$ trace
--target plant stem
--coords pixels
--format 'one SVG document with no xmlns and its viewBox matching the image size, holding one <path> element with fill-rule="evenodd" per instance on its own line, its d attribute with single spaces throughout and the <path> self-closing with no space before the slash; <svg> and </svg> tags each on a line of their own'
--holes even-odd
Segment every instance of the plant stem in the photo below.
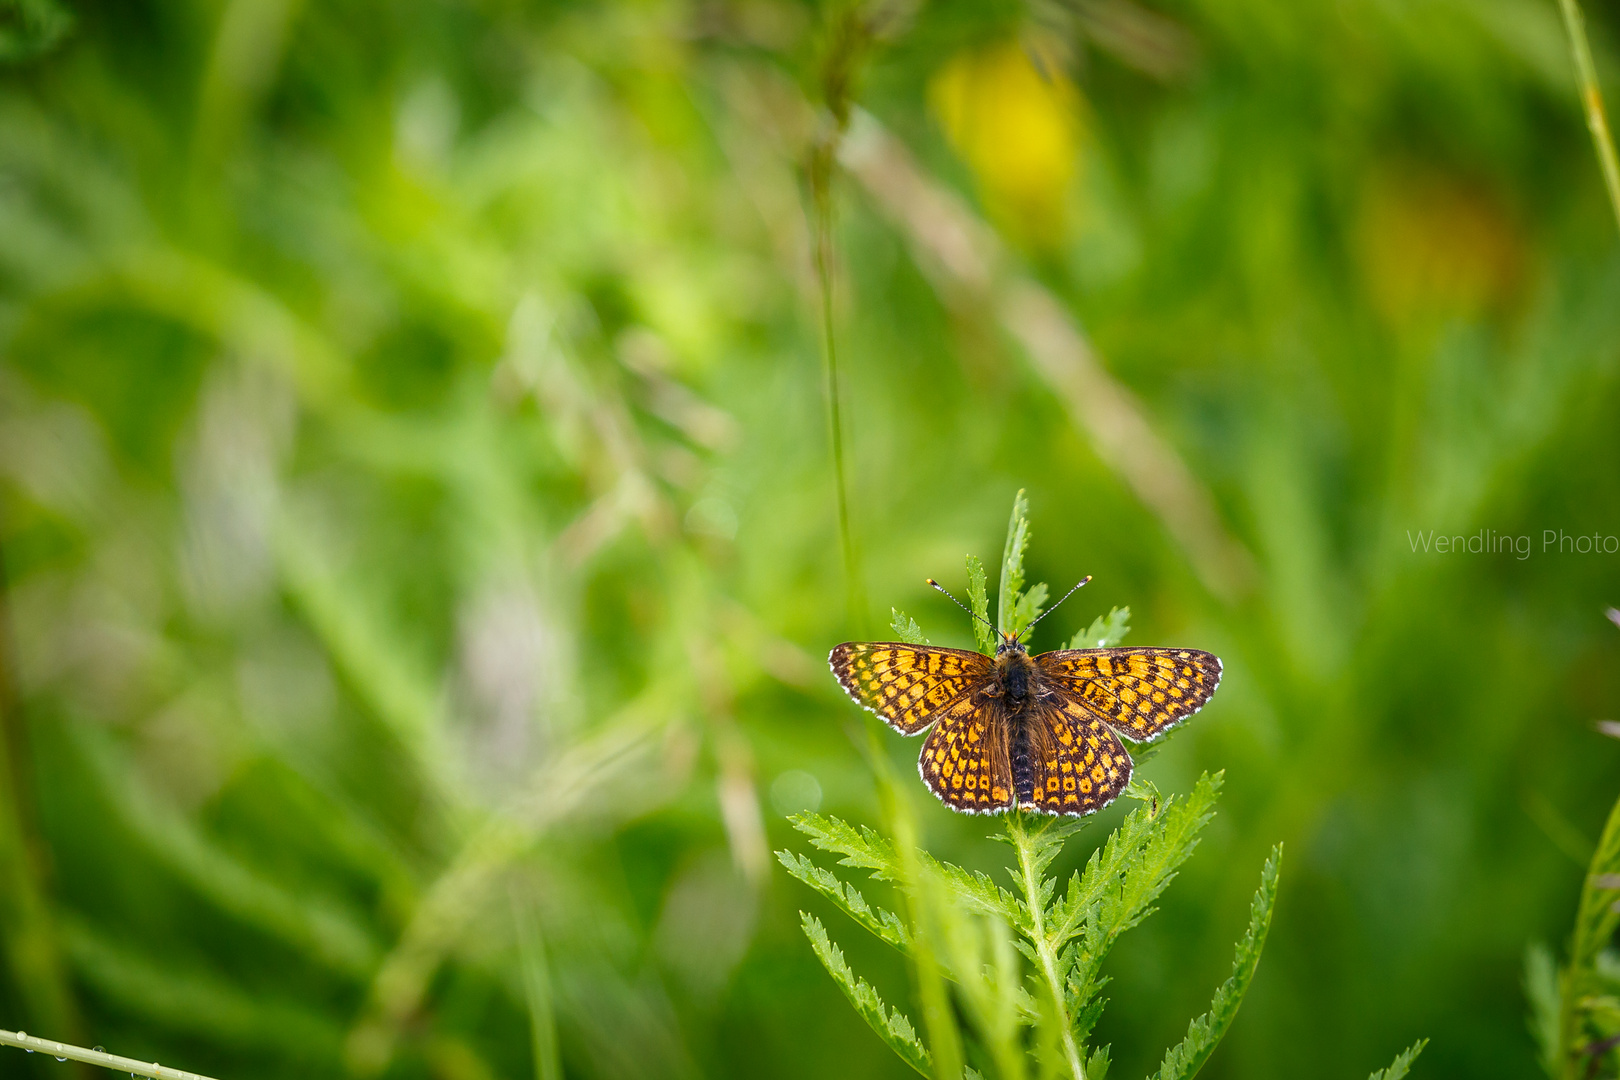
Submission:
<svg viewBox="0 0 1620 1080">
<path fill-rule="evenodd" d="M 1561 0 L 1561 7 L 1575 62 L 1587 124 L 1592 136 L 1617 224 L 1620 225 L 1620 165 L 1607 121 L 1585 27 L 1584 17 L 1576 0 Z"/>
<path fill-rule="evenodd" d="M 1073 1080 L 1086 1080 L 1082 1056 L 1074 1038 L 1072 1022 L 1065 1005 L 1064 987 L 1058 973 L 1058 959 L 1052 949 L 1046 932 L 1044 907 L 1042 902 L 1040 877 L 1035 864 L 1035 855 L 1029 843 L 1024 817 L 1021 812 L 1014 810 L 1008 813 L 1008 825 L 1018 857 L 1021 880 L 1030 920 L 1029 936 L 1040 963 L 1042 976 L 1052 997 L 1054 1016 L 1058 1025 L 1063 1052 Z"/>
<path fill-rule="evenodd" d="M 146 1062 L 76 1046 L 30 1036 L 25 1033 L 0 1030 L 0 1044 L 51 1054 L 55 1057 L 86 1063 L 158 1080 L 209 1080 L 209 1078 L 187 1071 L 163 1066 L 156 1062 Z"/>
</svg>

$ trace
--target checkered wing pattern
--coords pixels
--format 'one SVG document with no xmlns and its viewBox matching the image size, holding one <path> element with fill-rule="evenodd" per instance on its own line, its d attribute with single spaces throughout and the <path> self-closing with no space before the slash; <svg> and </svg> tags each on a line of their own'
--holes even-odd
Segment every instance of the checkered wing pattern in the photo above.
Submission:
<svg viewBox="0 0 1620 1080">
<path fill-rule="evenodd" d="M 1141 648 L 1051 651 L 1033 658 L 1050 684 L 1071 694 L 1118 733 L 1134 741 L 1149 740 L 1198 711 L 1215 692 L 1222 674 L 1221 660 L 1207 652 L 1189 649 Z"/>
<path fill-rule="evenodd" d="M 831 650 L 829 665 L 841 685 L 857 703 L 872 711 L 905 735 L 916 735 L 947 707 L 968 695 L 969 690 L 992 676 L 993 662 L 983 654 L 953 649 L 888 642 L 874 643 L 843 643 Z"/>
<path fill-rule="evenodd" d="M 1095 812 L 1113 801 L 1123 791 L 1131 776 L 1132 760 L 1120 740 L 1097 715 L 1066 691 L 1056 690 L 1038 703 L 1030 724 L 1033 779 L 1031 795 L 1033 808 L 1042 812 L 1078 816 Z"/>
<path fill-rule="evenodd" d="M 1008 724 L 998 702 L 981 702 L 971 693 L 958 699 L 933 717 L 935 725 L 925 742 L 919 760 L 919 772 L 926 783 L 947 806 L 958 811 L 989 813 L 1005 809 L 1016 802 L 1008 748 Z"/>
</svg>

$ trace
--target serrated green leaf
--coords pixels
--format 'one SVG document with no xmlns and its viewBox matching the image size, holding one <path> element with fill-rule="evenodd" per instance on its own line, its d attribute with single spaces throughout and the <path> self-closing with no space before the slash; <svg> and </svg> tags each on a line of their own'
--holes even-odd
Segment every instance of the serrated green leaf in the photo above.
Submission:
<svg viewBox="0 0 1620 1080">
<path fill-rule="evenodd" d="M 969 554 L 966 558 L 969 604 L 975 617 L 972 622 L 977 648 L 986 655 L 993 655 L 997 645 L 996 636 L 989 621 L 987 586 L 987 575 L 981 560 L 976 556 Z"/>
<path fill-rule="evenodd" d="M 1598 969 L 1600 956 L 1612 940 L 1620 917 L 1620 889 L 1616 888 L 1620 873 L 1620 801 L 1617 801 L 1609 816 L 1590 864 L 1582 889 L 1570 946 L 1570 959 L 1559 980 L 1559 1017 L 1556 1058 L 1559 1064 L 1559 1075 L 1566 1078 L 1576 1075 L 1573 1064 L 1581 1043 L 1581 1031 L 1591 1007 L 1590 1002 L 1606 993 L 1606 981 Z"/>
<path fill-rule="evenodd" d="M 869 870 L 873 878 L 886 881 L 900 881 L 899 864 L 892 844 L 874 831 L 864 826 L 857 828 L 837 818 L 808 812 L 802 812 L 788 817 L 793 827 L 807 836 L 815 847 L 842 855 L 839 864 Z"/>
<path fill-rule="evenodd" d="M 1098 616 L 1087 628 L 1076 633 L 1066 647 L 1070 649 L 1116 648 L 1129 632 L 1130 608 L 1111 608 L 1108 616 Z"/>
<path fill-rule="evenodd" d="M 839 879 L 829 871 L 814 864 L 807 858 L 788 851 L 777 851 L 777 858 L 792 876 L 829 898 L 856 922 L 873 934 L 904 952 L 910 949 L 910 935 L 903 922 L 892 912 L 871 906 L 857 889 Z"/>
<path fill-rule="evenodd" d="M 801 911 L 801 925 L 816 954 L 857 1012 L 885 1044 L 889 1046 L 905 1063 L 924 1076 L 931 1075 L 931 1055 L 923 1045 L 910 1021 L 897 1009 L 889 1009 L 872 986 L 850 969 L 840 948 L 830 940 L 822 924 L 812 915 Z"/>
<path fill-rule="evenodd" d="M 1263 869 L 1260 885 L 1251 903 L 1251 916 L 1245 935 L 1237 944 L 1232 974 L 1217 990 L 1208 1011 L 1190 1023 L 1186 1038 L 1168 1051 L 1155 1080 L 1188 1080 L 1198 1072 L 1224 1036 L 1235 1016 L 1257 967 L 1268 932 L 1275 900 L 1281 849 L 1279 845 L 1274 848 Z"/>
<path fill-rule="evenodd" d="M 1041 582 L 1033 585 L 1026 591 L 1018 595 L 1014 608 L 1012 626 L 1016 628 L 1013 632 L 1020 633 L 1037 619 L 1044 609 L 1049 593 L 1047 583 Z"/>
<path fill-rule="evenodd" d="M 1106 891 L 1110 891 L 1133 864 L 1155 825 L 1155 819 L 1147 806 L 1132 811 L 1102 846 L 1092 853 L 1083 869 L 1070 877 L 1065 897 L 1053 908 L 1049 926 L 1049 940 L 1057 951 L 1082 930 L 1082 924 L 1091 917 Z"/>
<path fill-rule="evenodd" d="M 1406 1076 L 1413 1062 L 1427 1045 L 1428 1039 L 1421 1039 L 1396 1057 L 1390 1066 L 1385 1069 L 1375 1071 L 1369 1076 L 1369 1080 L 1399 1080 Z"/>
<path fill-rule="evenodd" d="M 1015 624 L 1018 601 L 1023 588 L 1024 576 L 1023 558 L 1030 538 L 1028 518 L 1028 504 L 1023 488 L 1015 496 L 1002 558 L 996 627 L 1000 632 L 1017 634 L 1023 627 Z"/>
<path fill-rule="evenodd" d="M 920 628 L 916 621 L 895 608 L 891 608 L 891 626 L 896 636 L 896 640 L 915 645 L 929 645 L 929 641 L 924 637 Z"/>
<path fill-rule="evenodd" d="M 1097 973 L 1102 961 L 1120 935 L 1137 925 L 1153 911 L 1153 904 L 1197 845 L 1197 835 L 1210 818 L 1222 776 L 1204 774 L 1186 798 L 1166 798 L 1157 813 L 1150 816 L 1146 807 L 1133 812 L 1110 840 L 1101 859 L 1094 856 L 1061 904 L 1062 920 L 1053 931 L 1049 946 L 1055 950 L 1065 945 L 1064 935 L 1082 934 L 1082 946 L 1075 973 L 1070 977 L 1075 987 L 1075 1008 L 1095 993 Z"/>
<path fill-rule="evenodd" d="M 1051 816 L 1033 813 L 1014 812 L 1005 817 L 1006 833 L 993 835 L 992 839 L 1009 844 L 1015 848 L 1020 848 L 1020 841 L 1028 847 L 1033 858 L 1036 873 L 1043 876 L 1068 840 L 1088 826 L 1092 819 Z M 1016 881 L 1017 872 L 1013 870 Z"/>
</svg>

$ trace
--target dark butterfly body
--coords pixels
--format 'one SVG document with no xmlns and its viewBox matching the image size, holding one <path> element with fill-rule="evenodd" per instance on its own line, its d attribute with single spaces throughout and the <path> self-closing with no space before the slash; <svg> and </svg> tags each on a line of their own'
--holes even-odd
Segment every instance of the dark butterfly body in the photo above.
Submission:
<svg viewBox="0 0 1620 1080">
<path fill-rule="evenodd" d="M 919 772 L 936 795 L 954 810 L 991 813 L 1014 807 L 1058 814 L 1083 815 L 1104 807 L 1122 791 L 1130 779 L 1132 761 L 1119 737 L 1148 741 L 1198 711 L 1214 693 L 1221 675 L 1221 662 L 1210 653 L 1188 649 L 1128 648 L 1053 651 L 1033 656 L 1008 635 L 993 659 L 980 653 L 904 643 L 843 643 L 832 650 L 828 662 L 849 695 L 904 734 L 915 735 L 932 725 L 919 760 Z"/>
</svg>

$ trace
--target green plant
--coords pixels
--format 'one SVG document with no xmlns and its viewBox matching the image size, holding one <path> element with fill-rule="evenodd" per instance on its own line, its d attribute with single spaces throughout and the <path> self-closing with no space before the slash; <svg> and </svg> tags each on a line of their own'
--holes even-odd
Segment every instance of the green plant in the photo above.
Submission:
<svg viewBox="0 0 1620 1080">
<path fill-rule="evenodd" d="M 1555 1080 L 1574 1080 L 1578 1077 L 1596 1077 L 1604 1063 L 1620 1064 L 1620 957 L 1612 945 L 1620 919 L 1620 804 L 1615 803 L 1586 872 L 1571 938 L 1567 963 L 1559 969 L 1549 947 L 1535 942 L 1527 949 L 1525 984 L 1531 1010 L 1530 1025 L 1546 1073 Z"/>
<path fill-rule="evenodd" d="M 824 896 L 862 927 L 910 959 L 929 1038 L 852 969 L 818 917 L 801 911 L 802 927 L 816 954 L 857 1012 L 900 1058 L 924 1076 L 990 1076 L 1012 1080 L 1030 1076 L 1101 1080 L 1109 1066 L 1109 1047 L 1089 1045 L 1102 1007 L 1103 961 L 1119 938 L 1154 912 L 1154 903 L 1196 847 L 1199 834 L 1212 816 L 1223 776 L 1203 774 L 1188 794 L 1161 796 L 1152 783 L 1135 776 L 1125 793 L 1140 803 L 1064 887 L 1050 869 L 1066 843 L 1090 821 L 1010 811 L 1003 819 L 1003 833 L 992 836 L 1013 848 L 1012 889 L 917 849 L 906 791 L 895 780 L 873 734 L 871 757 L 883 796 L 889 835 L 828 816 L 801 812 L 790 819 L 816 849 L 839 855 L 839 863 L 897 887 L 901 911 L 876 907 L 852 884 L 803 855 L 781 850 L 776 856 L 790 874 Z M 1255 972 L 1272 918 L 1281 852 L 1279 844 L 1266 860 L 1229 978 L 1218 987 L 1208 1011 L 1190 1023 L 1185 1038 L 1166 1052 L 1156 1080 L 1180 1080 L 1196 1074 L 1228 1030 Z M 1048 593 L 1044 583 L 1024 589 L 1023 557 L 1029 541 L 1027 502 L 1018 492 L 1004 550 L 997 627 L 1015 635 L 1039 615 Z M 1069 648 L 1114 646 L 1128 633 L 1129 609 L 1115 609 L 1075 636 Z M 969 598 L 976 616 L 988 618 L 985 568 L 968 556 Z M 926 644 L 915 620 L 895 610 L 892 625 L 900 640 Z M 1390 1080 L 1405 1075 L 1421 1042 L 1374 1076 Z M 975 622 L 979 648 L 994 650 L 989 628 Z M 944 1000 L 944 983 L 951 986 L 959 1010 L 953 1012 Z M 1134 754 L 1140 763 L 1154 752 L 1150 747 Z"/>
</svg>

